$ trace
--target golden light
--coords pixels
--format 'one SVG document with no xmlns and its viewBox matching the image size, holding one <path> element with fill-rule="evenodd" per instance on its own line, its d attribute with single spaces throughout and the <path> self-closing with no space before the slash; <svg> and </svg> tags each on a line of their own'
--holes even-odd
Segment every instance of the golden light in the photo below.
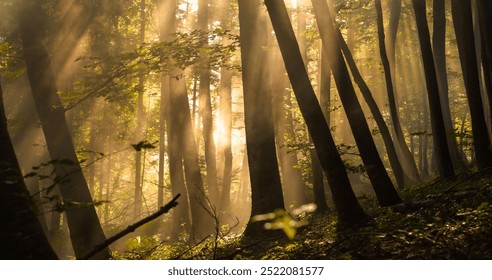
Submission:
<svg viewBox="0 0 492 280">
<path fill-rule="evenodd" d="M 186 1 L 188 4 L 191 11 L 195 11 L 198 10 L 198 1 L 200 0 L 190 0 Z"/>
</svg>

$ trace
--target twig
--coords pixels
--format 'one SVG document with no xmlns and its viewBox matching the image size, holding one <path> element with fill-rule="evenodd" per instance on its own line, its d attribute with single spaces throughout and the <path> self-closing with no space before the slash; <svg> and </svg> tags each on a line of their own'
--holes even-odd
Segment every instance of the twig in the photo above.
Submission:
<svg viewBox="0 0 492 280">
<path fill-rule="evenodd" d="M 190 247 L 186 250 L 177 256 L 176 256 L 170 259 L 173 260 L 177 260 L 179 259 L 187 253 L 198 246 L 210 237 L 212 235 L 207 235 L 207 236 L 193 246 Z"/>
<path fill-rule="evenodd" d="M 129 226 L 124 230 L 120 232 L 112 237 L 108 239 L 103 243 L 97 246 L 91 251 L 80 259 L 86 260 L 90 258 L 96 254 L 116 241 L 129 233 L 133 232 L 139 227 L 155 219 L 161 215 L 166 213 L 170 211 L 170 210 L 178 205 L 177 200 L 180 196 L 178 193 L 172 200 L 165 205 L 161 207 L 158 211 L 135 223 Z"/>
</svg>

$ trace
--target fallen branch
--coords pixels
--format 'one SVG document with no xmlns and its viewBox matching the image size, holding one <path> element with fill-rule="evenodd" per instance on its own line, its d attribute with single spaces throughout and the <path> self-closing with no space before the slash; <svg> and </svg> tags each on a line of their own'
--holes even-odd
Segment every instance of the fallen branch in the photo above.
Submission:
<svg viewBox="0 0 492 280">
<path fill-rule="evenodd" d="M 97 246 L 91 251 L 80 259 L 85 260 L 90 259 L 90 258 L 116 241 L 129 233 L 133 232 L 139 227 L 145 224 L 170 211 L 170 210 L 178 205 L 177 200 L 180 196 L 178 193 L 172 200 L 165 205 L 161 207 L 158 211 L 135 223 L 129 226 L 124 230 L 120 232 L 108 239 L 103 243 Z"/>
</svg>

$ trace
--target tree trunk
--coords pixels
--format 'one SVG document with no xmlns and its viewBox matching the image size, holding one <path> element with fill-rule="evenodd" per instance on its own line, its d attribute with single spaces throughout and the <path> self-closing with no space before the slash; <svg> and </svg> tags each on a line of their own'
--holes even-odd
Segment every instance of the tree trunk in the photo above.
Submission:
<svg viewBox="0 0 492 280">
<path fill-rule="evenodd" d="M 24 183 L 21 172 L 10 137 L 8 132 L 3 100 L 3 92 L 0 82 L 0 143 L 2 143 L 0 154 L 0 221 L 2 228 L 0 235 L 3 241 L 0 246 L 0 259 L 20 260 L 23 259 L 57 259 L 57 257 L 44 233 L 40 223 L 35 212 L 32 211 L 31 198 Z"/>
<path fill-rule="evenodd" d="M 392 20 L 389 21 L 394 24 L 391 29 L 393 33 L 390 33 L 391 50 L 387 51 L 385 40 L 382 9 L 380 0 L 376 0 L 375 3 L 377 17 L 378 37 L 380 55 L 384 71 L 389 108 L 395 134 L 395 142 L 396 144 L 395 151 L 400 154 L 400 159 L 406 164 L 403 164 L 409 175 L 407 182 L 402 182 L 402 178 L 400 178 L 400 183 L 404 185 L 415 183 L 420 180 L 417 168 L 414 160 L 407 146 L 402 129 L 396 100 L 395 90 L 396 86 L 392 83 L 395 76 L 395 48 L 396 34 L 399 18 L 399 6 L 401 5 L 400 1 L 394 1 L 392 11 Z M 400 172 L 398 170 L 395 175 Z M 389 58 L 391 55 L 391 61 Z"/>
<path fill-rule="evenodd" d="M 356 65 L 354 59 L 348 46 L 343 38 L 341 33 L 337 28 L 337 38 L 341 46 L 341 48 L 346 59 L 354 80 L 358 86 L 380 131 L 393 172 L 398 185 L 401 188 L 408 185 L 417 183 L 419 178 L 413 178 L 408 175 L 403 168 L 399 159 L 398 158 L 394 142 L 393 141 L 388 126 L 387 126 L 383 116 L 380 111 L 371 91 L 365 82 Z"/>
<path fill-rule="evenodd" d="M 198 70 L 200 82 L 199 87 L 201 115 L 202 115 L 203 130 L 205 150 L 205 154 L 206 170 L 207 174 L 206 178 L 209 198 L 213 205 L 218 205 L 219 201 L 218 194 L 217 166 L 215 141 L 213 135 L 214 130 L 212 112 L 212 105 L 210 91 L 210 66 L 207 60 L 206 53 L 202 53 L 201 57 L 202 61 Z M 208 6 L 209 0 L 198 0 L 198 29 L 204 32 L 208 32 L 209 10 Z"/>
<path fill-rule="evenodd" d="M 65 203 L 75 202 L 86 203 L 87 207 L 76 209 L 68 209 L 66 212 L 71 239 L 76 258 L 82 257 L 97 245 L 105 241 L 105 236 L 98 219 L 87 184 L 80 167 L 69 130 L 65 119 L 64 110 L 57 92 L 54 75 L 51 66 L 49 56 L 42 44 L 45 38 L 44 29 L 46 16 L 39 1 L 31 3 L 24 1 L 25 5 L 20 14 L 20 27 L 26 67 L 31 86 L 32 92 L 43 129 L 51 159 L 61 161 L 67 161 L 69 164 L 57 164 L 56 169 L 56 176 L 60 179 L 59 186 Z M 109 250 L 103 250 L 92 258 L 98 259 L 106 259 L 110 257 Z"/>
<path fill-rule="evenodd" d="M 295 209 L 307 203 L 307 198 L 305 192 L 306 186 L 299 169 L 297 169 L 298 163 L 297 155 L 295 151 L 289 151 L 288 142 L 286 139 L 295 139 L 292 120 L 291 108 L 286 108 L 286 102 L 285 97 L 290 98 L 290 93 L 287 91 L 290 85 L 288 79 L 285 75 L 285 69 L 282 65 L 282 57 L 276 45 L 274 45 L 275 49 L 271 50 L 272 62 L 269 67 L 272 69 L 272 98 L 273 102 L 272 106 L 278 157 L 280 165 L 280 169 L 282 176 L 282 181 L 284 197 L 284 202 L 289 208 L 292 207 Z M 323 175 L 321 170 L 320 179 L 323 180 Z"/>
<path fill-rule="evenodd" d="M 281 0 L 266 0 L 265 3 L 276 35 L 278 40 L 286 69 L 302 114 L 305 120 L 314 143 L 319 160 L 328 179 L 339 221 L 346 223 L 358 223 L 366 220 L 367 216 L 358 202 L 352 189 L 343 163 L 339 155 L 315 93 L 311 85 L 302 57 L 284 2 Z"/>
<path fill-rule="evenodd" d="M 259 1 L 247 0 L 239 0 L 239 16 L 241 52 L 244 98 L 246 141 L 251 185 L 252 203 L 251 218 L 257 215 L 274 212 L 279 209 L 284 209 L 283 195 L 276 154 L 272 108 L 271 92 L 268 86 L 268 68 L 267 55 L 263 49 L 267 44 L 267 37 L 265 16 L 260 13 Z M 263 225 L 258 222 L 249 221 L 245 234 L 251 236 L 263 232 Z"/>
<path fill-rule="evenodd" d="M 487 168 L 492 166 L 492 161 L 491 144 L 488 133 L 483 106 L 482 98 L 480 92 L 480 86 L 478 68 L 476 56 L 473 28 L 471 4 L 470 0 L 451 0 L 453 20 L 462 69 L 469 107 L 471 115 L 474 145 L 477 164 L 479 169 Z"/>
<path fill-rule="evenodd" d="M 145 82 L 144 70 L 139 68 L 138 81 L 137 106 L 137 122 L 135 134 L 135 143 L 138 143 L 144 140 L 143 137 L 144 107 L 144 96 L 145 90 L 144 86 Z M 141 216 L 142 198 L 143 193 L 142 192 L 141 178 L 142 170 L 142 151 L 138 149 L 135 153 L 135 170 L 134 183 L 135 187 L 134 198 L 134 219 L 139 220 Z M 145 38 L 145 30 L 146 18 L 145 13 L 146 5 L 145 0 L 140 0 L 140 20 L 139 43 L 143 45 Z"/>
<path fill-rule="evenodd" d="M 380 158 L 360 104 L 358 100 L 347 69 L 339 44 L 337 40 L 334 41 L 330 38 L 336 38 L 336 33 L 332 18 L 330 14 L 328 6 L 325 0 L 314 0 L 312 1 L 318 26 L 323 44 L 323 48 L 328 54 L 330 64 L 344 109 L 348 119 L 363 162 L 379 202 L 383 206 L 388 206 L 400 203 L 402 202 L 392 183 Z"/>
<path fill-rule="evenodd" d="M 331 94 L 331 70 L 329 66 L 328 58 L 325 52 L 321 48 L 320 50 L 321 54 L 320 58 L 319 75 L 319 87 L 318 98 L 321 108 L 323 114 L 328 127 L 330 127 L 330 109 L 331 100 L 330 102 Z M 327 202 L 325 191 L 325 179 L 322 167 L 321 170 L 317 169 L 318 170 L 313 169 L 313 178 L 319 178 L 319 174 L 314 174 L 314 171 L 321 172 L 321 179 L 323 180 L 323 184 L 313 184 L 314 200 L 317 207 L 316 211 L 319 213 L 323 213 L 327 212 L 329 208 Z M 316 159 L 319 161 L 316 154 Z M 319 162 L 319 167 L 321 164 Z"/>
<path fill-rule="evenodd" d="M 392 0 L 388 1 L 390 6 L 390 15 L 388 27 L 388 37 L 384 39 L 387 47 L 386 52 L 389 63 L 389 67 L 391 71 L 392 79 L 394 81 L 396 81 L 396 59 L 395 55 L 396 47 L 396 43 L 398 31 L 398 28 L 401 16 L 401 12 L 402 0 Z M 377 0 L 376 5 L 381 6 L 381 2 Z M 377 10 L 381 8 L 376 7 Z M 382 10 L 381 13 L 382 16 Z"/>
<path fill-rule="evenodd" d="M 414 8 L 420 46 L 424 68 L 425 75 L 428 94 L 429 104 L 434 145 L 434 150 L 436 154 L 439 174 L 442 178 L 454 177 L 454 170 L 449 151 L 447 140 L 445 127 L 443 118 L 437 79 L 435 67 L 430 40 L 430 36 L 426 16 L 426 0 L 412 0 Z"/>
<path fill-rule="evenodd" d="M 445 40 L 446 38 L 446 28 L 445 5 L 445 0 L 433 0 L 433 17 L 434 21 L 433 28 L 432 44 L 438 82 L 440 96 L 447 139 L 451 157 L 453 164 L 457 169 L 466 170 L 466 164 L 462 159 L 459 153 L 457 145 L 453 122 L 452 121 L 450 109 L 448 91 L 449 91 L 447 77 L 446 50 Z"/>
<path fill-rule="evenodd" d="M 488 118 L 489 122 L 489 128 L 492 133 L 492 20 L 490 16 L 492 13 L 492 4 L 490 1 L 478 0 L 476 2 L 477 9 L 477 13 L 476 13 L 478 17 L 482 49 L 481 53 L 484 76 L 487 96 L 488 98 L 488 106 L 489 114 Z"/>
</svg>

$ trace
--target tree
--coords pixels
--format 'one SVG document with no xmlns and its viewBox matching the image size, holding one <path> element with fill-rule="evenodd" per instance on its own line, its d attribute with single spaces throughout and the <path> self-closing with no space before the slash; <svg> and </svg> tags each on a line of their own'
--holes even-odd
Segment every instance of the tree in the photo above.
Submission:
<svg viewBox="0 0 492 280">
<path fill-rule="evenodd" d="M 436 74 L 438 79 L 438 83 L 444 121 L 450 154 L 453 161 L 453 165 L 458 169 L 466 169 L 466 165 L 458 150 L 449 104 L 449 88 L 447 78 L 446 47 L 446 25 L 445 4 L 445 0 L 435 0 L 433 3 L 433 23 L 432 46 L 436 69 Z"/>
<path fill-rule="evenodd" d="M 144 141 L 143 137 L 144 107 L 145 78 L 144 68 L 139 69 L 138 77 L 137 108 L 137 122 L 135 134 L 135 142 L 138 143 L 141 141 Z M 135 155 L 135 171 L 134 182 L 135 186 L 134 201 L 134 217 L 137 221 L 141 217 L 142 199 L 143 194 L 142 191 L 142 153 L 141 149 L 137 149 Z M 139 5 L 140 15 L 139 43 L 143 45 L 145 40 L 146 18 L 146 4 L 145 0 L 141 0 Z"/>
<path fill-rule="evenodd" d="M 2 144 L 0 155 L 0 222 L 2 226 L 1 236 L 3 241 L 0 246 L 0 259 L 58 259 L 50 244 L 33 209 L 32 198 L 26 188 L 7 128 L 7 122 L 4 108 L 2 87 L 0 82 L 0 141 Z"/>
<path fill-rule="evenodd" d="M 377 150 L 360 104 L 358 100 L 340 49 L 340 46 L 337 40 L 331 40 L 331 38 L 336 38 L 335 28 L 326 1 L 322 0 L 312 0 L 319 31 L 323 46 L 323 50 L 327 52 L 333 75 L 339 91 L 339 95 L 341 100 L 355 139 L 363 162 L 379 202 L 383 206 L 388 206 L 401 203 L 401 199 L 395 189 L 387 173 Z"/>
<path fill-rule="evenodd" d="M 222 209 L 227 209 L 230 204 L 230 197 L 232 181 L 233 158 L 232 149 L 232 130 L 233 122 L 232 99 L 232 78 L 233 74 L 231 70 L 224 66 L 222 66 L 220 70 L 220 93 L 219 112 L 222 122 L 222 128 L 224 132 L 224 136 L 221 140 L 220 146 L 221 148 L 220 152 L 223 157 L 223 167 L 221 196 L 220 207 Z M 231 10 L 228 4 L 228 0 L 223 0 L 220 2 L 221 12 L 221 27 L 223 30 L 227 30 L 231 27 L 230 10 Z M 230 44 L 230 40 L 226 37 L 222 38 L 224 45 Z"/>
<path fill-rule="evenodd" d="M 426 0 L 412 0 L 414 9 L 417 27 L 420 46 L 424 68 L 426 83 L 427 87 L 432 129 L 434 145 L 439 173 L 442 178 L 447 178 L 454 177 L 454 170 L 449 151 L 443 117 L 435 66 L 430 40 L 430 36 L 426 16 Z"/>
<path fill-rule="evenodd" d="M 378 106 L 373 96 L 371 91 L 360 73 L 351 52 L 340 31 L 337 28 L 337 38 L 347 62 L 355 82 L 358 86 L 363 96 L 378 127 L 384 142 L 390 163 L 398 185 L 401 188 L 409 184 L 415 183 L 417 182 L 407 175 L 407 174 L 398 158 L 395 145 L 391 137 L 390 131 Z"/>
<path fill-rule="evenodd" d="M 189 209 L 186 207 L 176 208 L 180 211 L 174 225 L 174 237 L 176 237 L 180 226 L 185 223 L 185 230 L 189 226 L 186 222 L 191 222 L 190 233 L 192 240 L 196 241 L 200 241 L 210 233 L 212 229 L 212 217 L 209 215 L 210 209 L 204 188 L 199 165 L 199 161 L 195 135 L 193 128 L 186 86 L 186 81 L 183 76 L 183 71 L 175 67 L 169 71 L 169 99 L 164 101 L 168 104 L 166 109 L 168 113 L 169 160 L 171 179 L 171 183 L 173 187 L 173 194 L 182 193 L 188 193 Z M 171 38 L 171 34 L 176 30 L 175 22 L 177 5 L 177 1 L 174 1 L 166 3 L 168 12 L 163 19 L 163 23 L 170 23 L 167 30 L 163 35 L 167 38 Z M 163 97 L 167 98 L 167 89 L 163 90 Z M 188 210 L 191 214 L 191 220 L 188 216 Z"/>
<path fill-rule="evenodd" d="M 260 12 L 259 0 L 238 0 L 239 8 L 240 39 L 241 47 L 242 72 L 245 118 L 246 142 L 251 185 L 252 207 L 250 221 L 244 234 L 252 236 L 262 232 L 262 223 L 252 223 L 251 218 L 257 215 L 271 213 L 279 209 L 285 209 L 283 200 L 283 196 L 278 164 L 276 154 L 271 94 L 268 84 L 267 72 L 268 68 L 266 52 L 261 49 L 267 44 L 266 23 L 265 18 Z"/>
<path fill-rule="evenodd" d="M 396 78 L 395 55 L 397 31 L 401 12 L 401 0 L 391 1 L 391 12 L 389 28 L 388 45 L 386 48 L 382 9 L 380 0 L 376 0 L 375 4 L 377 19 L 378 40 L 381 60 L 383 65 L 389 106 L 390 110 L 390 116 L 392 121 L 394 132 L 395 147 L 401 161 L 411 179 L 412 180 L 406 183 L 417 182 L 420 180 L 417 168 L 414 160 L 410 152 L 406 143 L 401 125 L 397 104 L 396 88 L 393 82 Z"/>
<path fill-rule="evenodd" d="M 206 178 L 210 199 L 213 205 L 218 205 L 218 188 L 216 160 L 216 149 L 213 134 L 214 129 L 212 111 L 212 104 L 210 90 L 210 85 L 211 81 L 210 74 L 210 65 L 207 61 L 206 53 L 202 53 L 202 61 L 198 67 L 198 73 L 200 81 L 199 88 L 200 104 L 203 126 L 205 153 L 206 168 L 207 174 Z M 209 10 L 209 0 L 198 0 L 198 19 L 197 21 L 198 29 L 204 32 L 208 32 Z M 205 45 L 209 44 L 205 41 Z"/>
<path fill-rule="evenodd" d="M 475 154 L 477 165 L 480 169 L 486 168 L 492 166 L 492 159 L 491 144 L 485 119 L 485 115 L 483 109 L 483 104 L 481 95 L 478 69 L 474 39 L 471 4 L 470 0 L 460 0 L 462 1 L 451 0 L 453 19 L 462 70 L 472 122 L 473 138 L 475 149 Z"/>
<path fill-rule="evenodd" d="M 363 222 L 367 220 L 367 216 L 358 202 L 352 189 L 343 163 L 339 155 L 315 93 L 312 87 L 304 65 L 302 57 L 284 2 L 280 0 L 266 0 L 265 2 L 279 45 L 287 72 L 302 114 L 314 143 L 318 157 L 328 180 L 338 217 L 339 222 L 351 224 Z"/>
<path fill-rule="evenodd" d="M 81 207 L 74 207 L 65 209 L 72 243 L 76 257 L 82 257 L 94 247 L 105 241 L 105 236 L 98 219 L 88 187 L 77 158 L 70 133 L 65 119 L 64 110 L 57 92 L 54 75 L 51 67 L 49 55 L 43 46 L 45 35 L 46 18 L 41 1 L 32 2 L 24 1 L 19 15 L 20 23 L 20 30 L 27 72 L 30 81 L 31 89 L 47 143 L 51 159 L 59 162 L 55 170 L 63 200 L 68 205 L 72 203 L 85 205 Z M 99 259 L 109 259 L 109 250 L 103 250 L 93 257 Z"/>
</svg>

